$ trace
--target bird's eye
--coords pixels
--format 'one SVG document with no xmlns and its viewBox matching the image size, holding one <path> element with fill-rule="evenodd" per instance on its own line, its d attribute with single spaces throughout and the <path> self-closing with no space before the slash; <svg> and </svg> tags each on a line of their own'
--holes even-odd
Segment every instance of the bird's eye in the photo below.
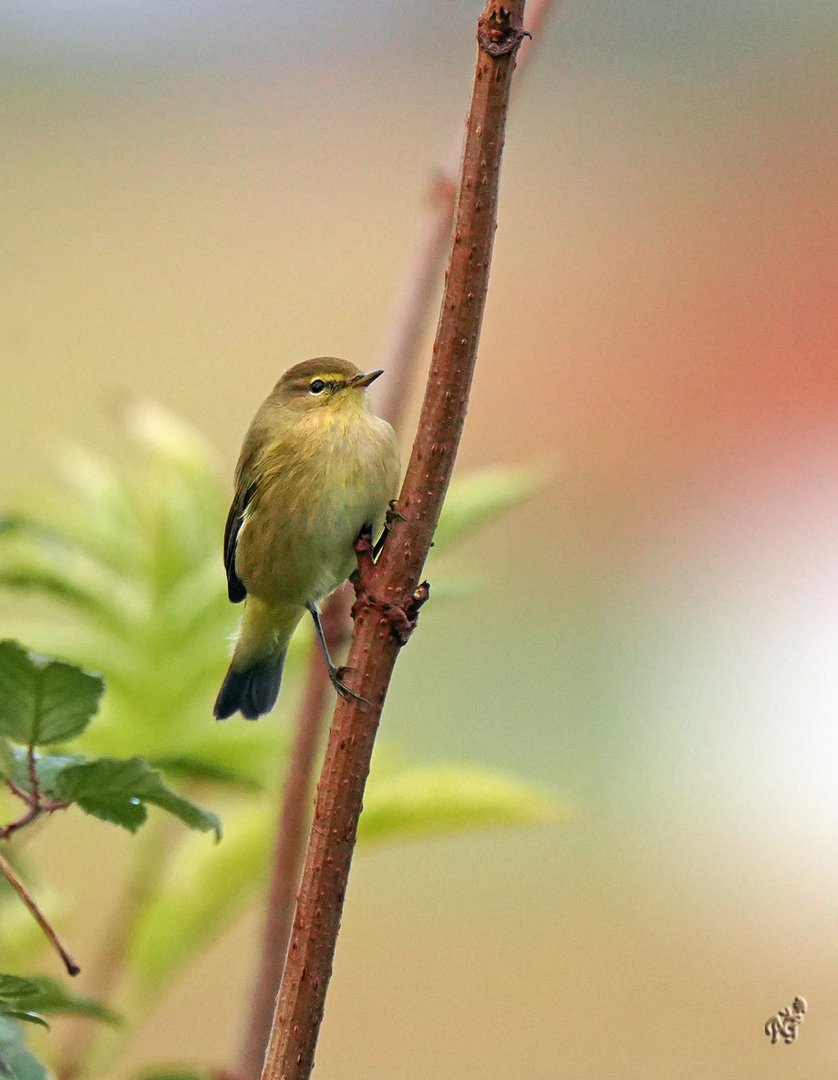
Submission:
<svg viewBox="0 0 838 1080">
<path fill-rule="evenodd" d="M 320 394 L 324 390 L 326 385 L 324 381 L 320 379 L 315 379 L 310 385 L 310 393 L 315 394 Z"/>
</svg>

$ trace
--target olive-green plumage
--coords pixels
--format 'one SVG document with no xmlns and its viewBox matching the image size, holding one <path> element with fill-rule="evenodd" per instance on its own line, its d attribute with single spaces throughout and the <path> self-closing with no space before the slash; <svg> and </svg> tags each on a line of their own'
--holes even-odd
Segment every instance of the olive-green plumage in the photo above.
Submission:
<svg viewBox="0 0 838 1080">
<path fill-rule="evenodd" d="M 238 711 L 251 720 L 271 710 L 278 694 L 283 662 L 290 637 L 307 609 L 344 582 L 355 566 L 353 544 L 365 525 L 381 530 L 389 501 L 397 494 L 399 459 L 395 435 L 389 424 L 369 411 L 365 387 L 381 372 L 363 373 L 347 360 L 317 357 L 287 370 L 256 414 L 246 436 L 236 470 L 236 488 L 225 531 L 224 554 L 230 600 L 246 603 L 230 667 L 215 704 L 215 716 L 221 720 Z"/>
</svg>

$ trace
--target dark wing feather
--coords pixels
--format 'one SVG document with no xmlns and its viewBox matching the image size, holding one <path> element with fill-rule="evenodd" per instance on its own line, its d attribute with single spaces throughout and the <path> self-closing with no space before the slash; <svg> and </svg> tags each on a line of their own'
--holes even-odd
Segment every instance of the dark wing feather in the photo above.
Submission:
<svg viewBox="0 0 838 1080">
<path fill-rule="evenodd" d="M 235 562 L 236 546 L 239 532 L 244 519 L 244 513 L 256 489 L 256 484 L 252 484 L 248 487 L 243 487 L 237 492 L 229 511 L 225 527 L 224 538 L 224 563 L 227 575 L 229 600 L 234 603 L 238 603 L 244 600 L 246 596 L 246 588 L 236 573 Z"/>
</svg>

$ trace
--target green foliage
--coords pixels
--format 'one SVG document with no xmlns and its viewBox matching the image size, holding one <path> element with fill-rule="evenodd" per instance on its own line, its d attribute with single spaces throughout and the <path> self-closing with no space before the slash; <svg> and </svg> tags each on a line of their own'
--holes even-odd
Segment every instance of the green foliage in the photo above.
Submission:
<svg viewBox="0 0 838 1080">
<path fill-rule="evenodd" d="M 292 725 L 268 719 L 259 724 L 213 723 L 210 707 L 226 665 L 227 640 L 241 614 L 228 601 L 219 549 L 229 490 L 206 443 L 185 424 L 153 406 L 135 404 L 126 416 L 130 443 L 125 459 L 104 461 L 79 450 L 62 455 L 62 484 L 53 494 L 0 519 L 0 588 L 16 592 L 16 630 L 45 653 L 56 653 L 72 662 L 47 661 L 8 642 L 0 646 L 0 774 L 30 792 L 33 763 L 41 794 L 60 803 L 71 801 L 88 813 L 133 831 L 146 820 L 148 803 L 164 808 L 194 829 L 219 832 L 218 819 L 191 801 L 210 789 L 224 804 L 225 840 L 218 848 L 187 835 L 155 834 L 153 845 L 139 839 L 138 889 L 106 905 L 126 927 L 133 1017 L 210 941 L 264 882 L 279 785 Z M 550 800 L 519 781 L 468 765 L 381 764 L 384 756 L 378 750 L 358 834 L 362 844 L 422 837 L 456 830 L 526 824 L 545 820 L 556 812 Z M 453 483 L 440 520 L 435 558 L 532 493 L 541 481 L 530 470 L 497 470 Z M 280 709 L 294 700 L 294 682 L 311 636 L 306 626 L 291 645 Z M 444 559 L 433 570 L 434 598 L 455 595 L 461 583 L 446 573 Z M 204 1073 L 173 1070 L 143 1073 L 143 1080 L 202 1080 Z M 99 671 L 108 688 L 95 724 L 88 724 L 101 695 L 101 679 L 78 668 Z M 21 1080 L 42 1080 L 45 1072 L 30 1058 L 37 1072 L 21 1073 Z M 8 1044 L 24 1055 L 15 1026 Z M 28 752 L 31 738 L 54 751 Z M 186 787 L 187 798 L 171 790 L 170 779 Z M 0 945 L 7 921 L 0 907 Z"/>
<path fill-rule="evenodd" d="M 181 819 L 189 828 L 214 832 L 219 839 L 222 830 L 218 818 L 172 790 L 161 775 L 144 757 L 118 759 L 101 757 L 89 760 L 78 754 L 37 754 L 33 748 L 75 738 L 84 732 L 98 706 L 104 687 L 101 679 L 69 664 L 30 654 L 16 642 L 0 641 L 0 732 L 7 737 L 0 747 L 0 770 L 20 789 L 34 798 L 46 797 L 61 804 L 75 804 L 87 813 L 135 832 L 147 819 L 147 804 L 154 804 Z M 26 745 L 24 749 L 11 746 L 9 740 Z"/>
<path fill-rule="evenodd" d="M 190 843 L 170 868 L 162 886 L 146 908 L 132 944 L 132 965 L 150 991 L 168 981 L 187 958 L 212 941 L 229 916 L 249 898 L 265 879 L 274 825 L 272 818 L 243 809 L 225 814 L 225 841 L 218 850 Z M 557 802 L 520 781 L 473 766 L 457 764 L 415 766 L 391 759 L 380 765 L 381 754 L 377 753 L 359 826 L 359 842 L 363 844 L 398 839 L 418 839 L 462 830 L 539 824 L 554 818 L 558 812 Z M 177 935 L 166 932 L 172 926 L 178 926 Z"/>
<path fill-rule="evenodd" d="M 225 838 L 222 844 L 208 852 L 207 844 L 186 843 L 181 846 L 177 859 L 171 862 L 160 887 L 148 901 L 139 917 L 131 943 L 130 963 L 147 997 L 171 979 L 188 959 L 210 943 L 231 917 L 265 880 L 273 826 L 273 815 L 255 811 L 249 802 L 225 813 Z M 170 932 L 175 925 L 178 933 Z"/>
<path fill-rule="evenodd" d="M 484 525 L 499 518 L 508 510 L 530 498 L 544 486 L 544 478 L 536 469 L 505 467 L 486 470 L 453 480 L 446 498 L 434 538 L 435 547 L 441 550 L 475 533 Z"/>
<path fill-rule="evenodd" d="M 359 841 L 372 842 L 402 838 L 414 838 L 465 830 L 542 823 L 556 817 L 557 807 L 553 799 L 518 780 L 467 764 L 444 763 L 411 767 L 381 777 L 370 789 L 364 801 L 364 811 L 359 822 Z"/>
<path fill-rule="evenodd" d="M 25 1046 L 21 1029 L 15 1021 L 0 1011 L 0 1075 L 9 1080 L 47 1080 L 46 1070 L 32 1055 Z"/>
<path fill-rule="evenodd" d="M 0 779 L 5 779 L 11 776 L 15 766 L 15 757 L 13 749 L 6 739 L 0 737 Z"/>
<path fill-rule="evenodd" d="M 47 977 L 26 978 L 14 975 L 0 974 L 0 1015 L 48 1027 L 47 1023 L 42 1014 L 84 1016 L 111 1024 L 120 1022 L 117 1014 L 91 999 L 70 993 L 54 980 Z"/>
<path fill-rule="evenodd" d="M 35 992 L 27 999 L 29 1007 L 35 1009 L 41 1014 L 67 1016 L 84 1016 L 111 1025 L 117 1025 L 122 1021 L 118 1014 L 93 999 L 80 995 L 72 994 L 56 981 L 46 976 L 39 976 L 25 981 L 35 986 Z M 0 994 L 2 994 L 2 982 L 0 982 Z"/>
<path fill-rule="evenodd" d="M 69 766 L 82 763 L 86 760 L 82 754 L 35 754 L 33 759 L 39 791 L 50 798 L 57 798 L 58 777 Z M 30 772 L 30 757 L 28 749 L 16 747 L 13 751 L 14 765 L 10 775 L 15 784 L 24 791 L 33 794 Z"/>
<path fill-rule="evenodd" d="M 152 763 L 165 772 L 184 779 L 235 788 L 239 788 L 244 791 L 260 791 L 263 786 L 258 780 L 232 766 L 191 757 L 186 754 L 158 758 Z"/>
<path fill-rule="evenodd" d="M 13 641 L 2 641 L 0 645 L 0 734 L 18 743 L 37 746 L 63 742 L 80 734 L 88 725 L 99 704 L 104 685 L 101 679 L 68 664 L 35 656 Z"/>
<path fill-rule="evenodd" d="M 34 1000 L 40 990 L 37 983 L 32 980 L 10 974 L 1 974 L 0 979 L 0 1015 L 14 1020 L 30 1022 L 45 1027 L 49 1027 L 45 1019 L 38 1013 L 34 1011 Z"/>
<path fill-rule="evenodd" d="M 211 1080 L 212 1074 L 207 1072 L 185 1071 L 173 1071 L 169 1070 L 165 1071 L 144 1072 L 138 1075 L 134 1080 Z"/>
<path fill-rule="evenodd" d="M 221 824 L 215 815 L 202 809 L 176 793 L 166 785 L 161 774 L 144 758 L 135 757 L 125 760 L 103 758 L 67 766 L 56 777 L 56 793 L 59 799 L 75 803 L 84 811 L 106 821 L 114 822 L 134 833 L 147 819 L 146 803 L 152 803 L 170 812 L 191 828 L 203 831 L 213 830 L 218 840 L 221 835 Z"/>
</svg>

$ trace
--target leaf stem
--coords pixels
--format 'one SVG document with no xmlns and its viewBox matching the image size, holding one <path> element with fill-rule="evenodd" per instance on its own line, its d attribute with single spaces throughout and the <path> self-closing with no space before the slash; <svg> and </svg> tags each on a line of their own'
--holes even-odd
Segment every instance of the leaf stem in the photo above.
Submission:
<svg viewBox="0 0 838 1080">
<path fill-rule="evenodd" d="M 378 563 L 361 567 L 360 591 L 355 606 L 355 628 L 347 662 L 357 698 L 337 701 L 320 782 L 290 944 L 261 1080 L 306 1080 L 311 1074 L 375 734 L 395 661 L 419 601 L 419 581 L 454 464 L 467 407 L 487 289 L 494 234 L 500 163 L 512 72 L 522 35 L 523 0 L 490 0 L 478 23 L 478 56 L 462 166 L 452 248 L 430 373 L 416 439 L 398 505 L 401 517 L 395 519 Z M 400 612 L 405 621 L 400 625 L 392 616 Z"/>
<path fill-rule="evenodd" d="M 69 975 L 74 976 L 80 973 L 80 969 L 61 942 L 56 932 L 38 906 L 25 884 L 7 860 L 0 853 L 0 871 L 11 886 L 18 894 L 60 957 Z"/>
<path fill-rule="evenodd" d="M 28 775 L 31 791 L 26 791 L 9 778 L 6 779 L 6 785 L 12 794 L 24 802 L 28 808 L 27 812 L 16 820 L 0 828 L 0 841 L 9 839 L 14 833 L 38 820 L 42 814 L 49 814 L 68 807 L 70 802 L 45 798 L 41 792 L 39 779 L 37 773 L 37 761 L 34 746 L 28 746 Z"/>
</svg>

